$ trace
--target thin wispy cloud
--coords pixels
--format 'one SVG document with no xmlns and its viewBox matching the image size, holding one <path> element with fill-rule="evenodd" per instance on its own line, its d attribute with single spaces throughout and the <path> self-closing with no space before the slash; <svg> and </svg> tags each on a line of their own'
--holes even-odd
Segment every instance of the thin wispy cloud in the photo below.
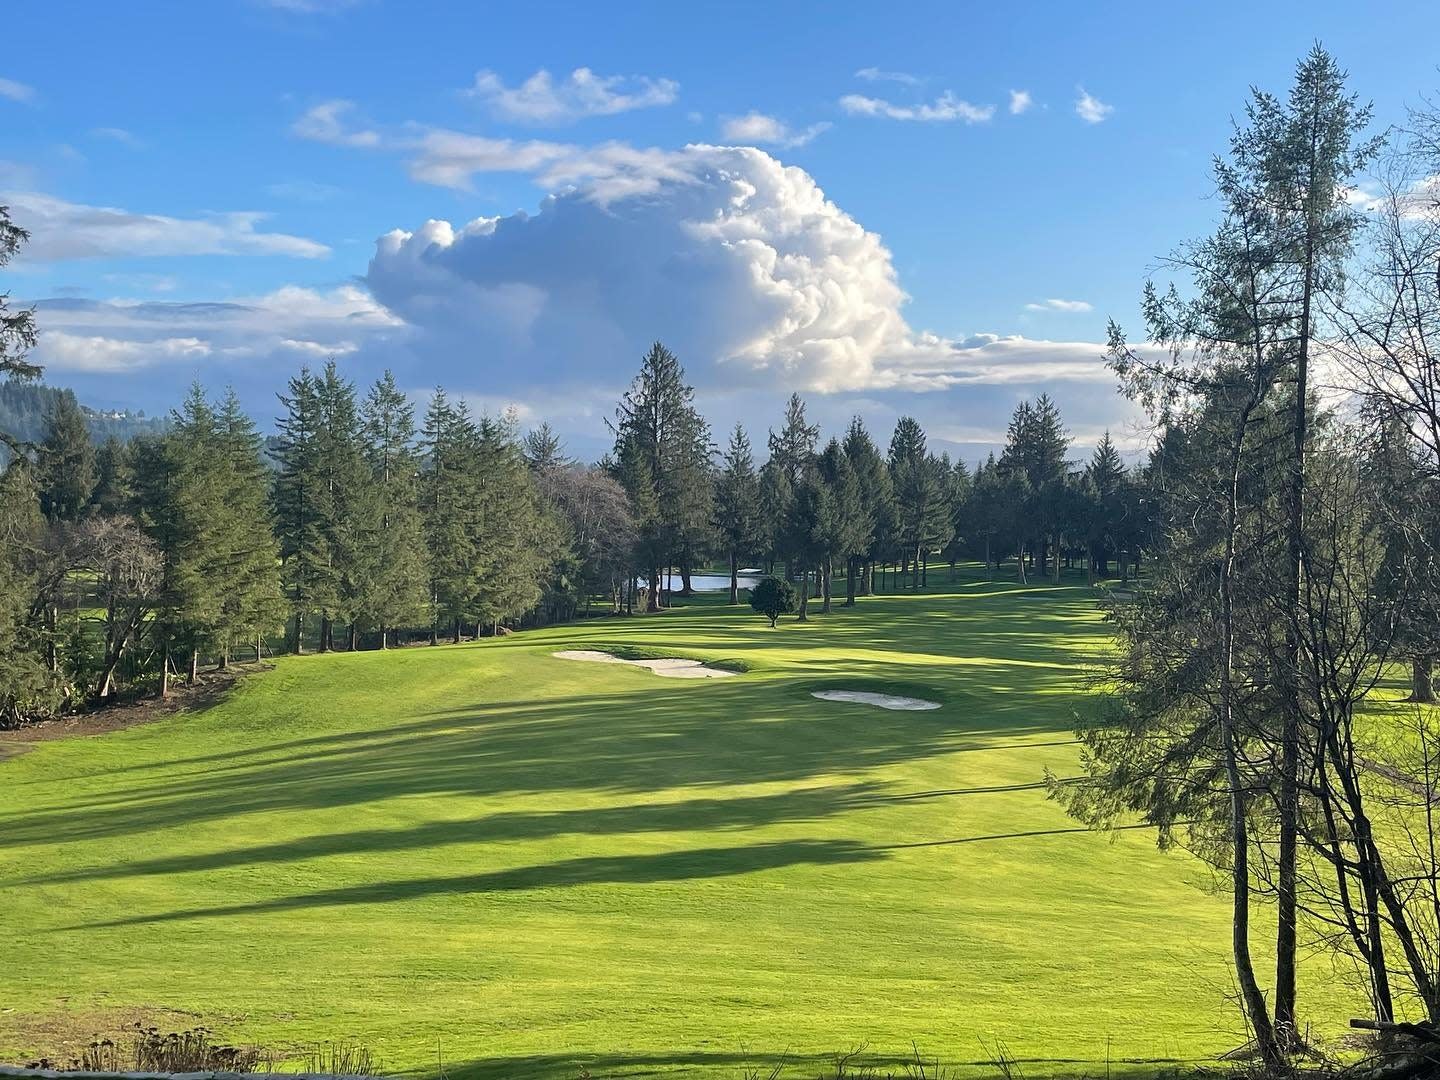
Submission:
<svg viewBox="0 0 1440 1080">
<path fill-rule="evenodd" d="M 672 79 L 643 76 L 602 76 L 585 67 L 574 69 L 564 80 L 555 80 L 548 71 L 541 69 L 517 86 L 509 87 L 497 73 L 487 70 L 479 72 L 466 94 L 483 103 L 497 118 L 533 124 L 551 124 L 568 123 L 585 117 L 611 115 L 639 109 L 669 105 L 677 99 L 680 85 Z"/>
<path fill-rule="evenodd" d="M 0 77 L 0 98 L 23 104 L 29 104 L 34 102 L 37 96 L 34 88 L 27 84 L 11 79 Z"/>
<path fill-rule="evenodd" d="M 922 80 L 918 77 L 907 72 L 882 70 L 875 67 L 866 67 L 855 72 L 855 77 L 872 82 L 888 81 L 911 86 L 919 85 Z"/>
<path fill-rule="evenodd" d="M 1034 105 L 1032 96 L 1028 90 L 1013 90 L 1009 90 L 1009 103 L 1008 110 L 1011 115 L 1020 115 L 1029 110 Z"/>
<path fill-rule="evenodd" d="M 855 94 L 845 95 L 838 101 L 841 109 L 852 115 L 884 118 L 902 121 L 941 122 L 959 121 L 968 124 L 988 122 L 996 111 L 994 105 L 976 105 L 957 97 L 948 90 L 932 102 L 913 104 L 898 104 L 882 99 Z"/>
<path fill-rule="evenodd" d="M 1075 112 L 1084 122 L 1092 124 L 1098 124 L 1104 121 L 1114 111 L 1114 107 L 1093 96 L 1082 87 L 1078 87 L 1079 96 L 1075 103 Z"/>
<path fill-rule="evenodd" d="M 1026 310 L 1038 312 L 1054 312 L 1077 313 L 1089 312 L 1093 310 L 1092 304 L 1086 301 L 1054 298 L 1038 302 L 1033 302 L 1025 304 Z"/>
<path fill-rule="evenodd" d="M 35 191 L 0 192 L 0 204 L 8 204 L 15 222 L 31 231 L 31 240 L 22 253 L 24 261 L 41 262 L 91 258 L 118 258 L 202 255 L 274 255 L 314 259 L 328 256 L 330 248 L 311 239 L 259 229 L 267 214 L 250 211 L 227 212 L 193 219 L 133 212 L 117 208 L 79 204 Z"/>
<path fill-rule="evenodd" d="M 727 142 L 750 145 L 770 145 L 782 148 L 793 148 L 805 145 L 832 126 L 829 122 L 818 122 L 800 130 L 794 130 L 781 119 L 754 111 L 743 116 L 726 118 L 722 126 L 722 135 Z"/>
<path fill-rule="evenodd" d="M 369 129 L 348 127 L 346 121 L 355 111 L 354 102 L 342 99 L 333 99 L 313 106 L 292 124 L 291 130 L 296 136 L 309 140 L 333 145 L 360 148 L 373 148 L 379 146 L 381 140 L 378 132 Z"/>
</svg>

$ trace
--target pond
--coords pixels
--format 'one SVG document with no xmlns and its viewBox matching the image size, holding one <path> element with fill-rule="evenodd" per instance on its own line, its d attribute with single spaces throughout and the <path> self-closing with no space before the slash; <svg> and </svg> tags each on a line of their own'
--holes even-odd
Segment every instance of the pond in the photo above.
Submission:
<svg viewBox="0 0 1440 1080">
<path fill-rule="evenodd" d="M 729 574 L 691 574 L 692 589 L 696 592 L 727 592 L 730 584 Z M 749 570 L 738 573 L 738 584 L 740 589 L 752 589 L 763 575 L 760 570 Z M 677 595 L 682 587 L 682 579 L 678 571 L 671 576 L 662 576 L 662 585 L 672 588 Z M 648 579 L 642 577 L 642 583 L 648 583 Z"/>
</svg>

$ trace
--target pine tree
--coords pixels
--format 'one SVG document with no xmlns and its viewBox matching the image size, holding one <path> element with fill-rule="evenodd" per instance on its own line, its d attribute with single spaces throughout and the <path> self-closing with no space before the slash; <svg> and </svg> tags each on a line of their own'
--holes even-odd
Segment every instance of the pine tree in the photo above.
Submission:
<svg viewBox="0 0 1440 1080">
<path fill-rule="evenodd" d="M 258 663 L 263 635 L 283 623 L 286 606 L 279 575 L 280 561 L 269 489 L 271 476 L 262 457 L 263 441 L 233 390 L 228 390 L 215 416 L 219 459 L 217 471 L 223 490 L 213 556 L 221 594 L 220 617 L 216 628 L 220 665 L 228 665 L 233 645 L 243 640 L 254 644 Z"/>
<path fill-rule="evenodd" d="M 945 498 L 945 483 L 938 460 L 927 454 L 925 433 L 912 417 L 902 417 L 898 422 L 890 444 L 889 461 L 897 509 L 898 534 L 907 557 L 911 561 L 912 587 L 918 589 L 922 583 L 922 565 L 934 548 L 949 541 L 950 513 Z"/>
<path fill-rule="evenodd" d="M 610 426 L 616 439 L 612 460 L 636 507 L 641 559 L 650 574 L 649 610 L 659 610 L 663 593 L 662 577 L 675 558 L 689 551 L 698 555 L 709 520 L 709 464 L 710 446 L 708 428 L 693 405 L 693 388 L 687 384 L 678 358 L 657 341 L 642 360 L 641 369 L 619 404 Z M 653 508 L 641 513 L 641 503 Z"/>
<path fill-rule="evenodd" d="M 26 354 L 36 343 L 37 333 L 32 309 L 15 311 L 8 308 L 9 293 L 0 294 L 0 376 L 22 379 L 33 379 L 41 373 L 41 368 L 25 360 Z M 0 205 L 0 268 L 6 266 L 29 239 L 29 232 L 11 221 L 8 206 Z M 18 446 L 7 439 L 5 444 L 18 451 Z"/>
<path fill-rule="evenodd" d="M 811 425 L 807 423 L 804 403 L 798 393 L 792 393 L 787 403 L 785 419 L 779 433 L 771 432 L 768 437 L 768 447 L 771 459 L 781 471 L 792 488 L 797 485 L 803 473 L 814 457 L 819 431 L 818 425 Z"/>
<path fill-rule="evenodd" d="M 96 456 L 86 419 L 72 392 L 66 390 L 58 396 L 48 417 L 45 437 L 39 449 L 39 461 L 41 482 L 40 499 L 43 514 L 51 521 L 72 521 L 78 519 L 86 509 L 96 482 Z"/>
<path fill-rule="evenodd" d="M 860 492 L 858 479 L 840 440 L 832 438 L 817 459 L 816 472 L 828 497 L 820 509 L 815 537 L 816 546 L 820 560 L 822 613 L 830 613 L 832 606 L 832 579 L 835 559 L 844 559 L 850 567 L 859 553 L 864 551 L 871 539 L 871 527 Z"/>
<path fill-rule="evenodd" d="M 278 396 L 286 413 L 277 421 L 278 437 L 274 454 L 277 466 L 272 492 L 281 559 L 281 578 L 289 604 L 292 626 L 289 645 L 296 654 L 303 651 L 306 620 L 319 610 L 335 608 L 338 591 L 327 535 L 328 496 L 322 476 L 322 418 L 320 414 L 317 379 L 306 368 L 289 381 L 288 394 Z"/>
<path fill-rule="evenodd" d="M 379 571 L 376 543 L 383 511 L 379 489 L 366 462 L 364 442 L 354 384 L 341 376 L 333 359 L 327 363 L 316 387 L 319 421 L 317 457 L 320 482 L 323 536 L 333 588 L 321 606 L 321 652 L 333 647 L 332 633 L 335 622 L 349 622 L 348 648 L 356 648 L 357 617 Z"/>
<path fill-rule="evenodd" d="M 853 605 L 857 595 L 869 595 L 873 590 L 873 567 L 893 546 L 896 522 L 893 483 L 884 458 L 879 452 L 860 417 L 854 416 L 844 440 L 844 449 L 856 479 L 862 519 L 866 525 L 870 539 L 852 558 L 847 574 L 847 605 Z"/>
<path fill-rule="evenodd" d="M 112 434 L 100 445 L 96 457 L 96 483 L 90 498 L 90 507 L 98 513 L 112 515 L 127 512 L 132 499 L 134 479 L 129 450 L 126 444 Z"/>
<path fill-rule="evenodd" d="M 478 447 L 479 435 L 464 403 L 452 403 L 443 389 L 437 388 L 431 398 L 422 431 L 421 444 L 425 459 L 420 485 L 429 573 L 430 604 L 433 616 L 431 642 L 438 640 L 437 627 L 448 626 L 452 640 L 459 641 L 461 620 L 469 616 L 474 583 L 476 540 L 472 527 L 478 496 L 473 463 Z"/>
<path fill-rule="evenodd" d="M 428 621 L 428 587 L 423 518 L 419 506 L 419 462 L 415 447 L 414 409 L 387 370 L 371 389 L 363 406 L 364 451 L 378 502 L 377 530 L 371 542 L 370 570 L 356 604 L 356 617 L 367 627 L 378 629 L 380 649 L 388 648 L 390 630 L 407 624 Z"/>
<path fill-rule="evenodd" d="M 754 553 L 761 545 L 760 500 L 760 484 L 755 468 L 752 447 L 742 426 L 738 422 L 732 432 L 715 482 L 714 513 L 715 530 L 729 561 L 730 575 L 729 603 L 734 605 L 739 603 L 738 572 L 740 558 Z"/>
</svg>

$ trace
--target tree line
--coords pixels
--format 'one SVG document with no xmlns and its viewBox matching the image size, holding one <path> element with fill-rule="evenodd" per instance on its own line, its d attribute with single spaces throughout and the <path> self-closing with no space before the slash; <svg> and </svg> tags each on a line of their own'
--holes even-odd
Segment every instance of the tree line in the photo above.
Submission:
<svg viewBox="0 0 1440 1080">
<path fill-rule="evenodd" d="M 845 605 L 878 589 L 925 588 L 935 560 L 983 559 L 992 575 L 1009 559 L 1019 580 L 1083 560 L 1093 579 L 1140 556 L 1143 471 L 1127 469 L 1107 434 L 1084 465 L 1068 461 L 1070 442 L 1054 404 L 1045 396 L 1017 407 L 1004 452 L 971 468 L 930 451 L 921 425 L 902 417 L 883 452 L 860 417 L 823 445 L 799 395 L 792 395 L 761 464 L 742 426 L 717 448 L 678 359 L 659 342 L 650 349 L 612 419 L 613 449 L 593 466 L 573 461 L 547 424 L 522 435 L 513 416 L 473 416 L 464 401 L 437 388 L 420 416 L 388 372 L 362 393 L 333 363 L 295 375 L 281 392 L 274 436 L 264 438 L 232 392 L 213 399 L 197 384 L 156 433 L 96 445 L 73 394 L 53 395 L 38 442 L 7 436 L 15 451 L 0 480 L 8 605 L 0 616 L 0 708 L 10 724 L 128 693 L 168 694 L 174 677 L 197 681 L 201 668 L 281 650 L 297 653 L 461 640 L 596 613 L 659 611 L 692 590 L 691 574 L 717 560 L 729 565 L 731 603 L 740 601 L 739 569 L 753 561 L 800 583 L 798 619 L 829 612 L 842 579 Z M 33 378 L 12 342 L 9 375 Z"/>
</svg>

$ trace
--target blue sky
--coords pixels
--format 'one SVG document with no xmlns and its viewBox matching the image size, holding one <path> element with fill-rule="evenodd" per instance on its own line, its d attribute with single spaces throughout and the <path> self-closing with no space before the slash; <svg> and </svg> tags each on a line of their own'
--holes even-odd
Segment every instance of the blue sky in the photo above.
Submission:
<svg viewBox="0 0 1440 1080">
<path fill-rule="evenodd" d="M 388 365 L 417 394 L 440 381 L 487 409 L 514 403 L 527 423 L 550 418 L 585 455 L 604 448 L 603 418 L 653 336 L 676 346 L 718 426 L 740 419 L 760 435 L 795 388 L 830 429 L 860 410 L 881 430 L 909 411 L 946 447 L 971 459 L 996 442 L 1015 400 L 1045 390 L 1058 399 L 1080 444 L 1130 419 L 1097 361 L 1108 316 L 1135 327 L 1138 289 L 1157 256 L 1208 226 L 1207 171 L 1252 83 L 1283 91 L 1295 60 L 1318 38 L 1337 54 L 1384 127 L 1439 84 L 1440 7 L 1424 4 L 768 5 L 443 4 L 389 0 L 218 0 L 203 4 L 19 3 L 3 15 L 10 48 L 0 65 L 0 198 L 36 235 L 29 255 L 6 272 L 5 289 L 39 306 L 49 381 L 75 386 L 87 401 L 159 409 L 173 404 L 191 379 L 236 387 L 262 421 L 273 414 L 273 392 L 300 363 L 331 355 L 363 382 Z"/>
</svg>

